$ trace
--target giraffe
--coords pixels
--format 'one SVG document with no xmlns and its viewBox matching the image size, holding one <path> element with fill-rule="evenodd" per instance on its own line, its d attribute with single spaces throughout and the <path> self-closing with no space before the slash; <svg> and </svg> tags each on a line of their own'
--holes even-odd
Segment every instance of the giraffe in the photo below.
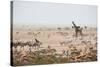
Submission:
<svg viewBox="0 0 100 67">
<path fill-rule="evenodd" d="M 82 32 L 83 29 L 79 26 L 75 26 L 77 25 L 73 22 L 75 21 L 72 21 L 73 27 L 75 30 L 75 37 L 79 36 L 78 35 L 78 33 L 82 36 L 83 35 Z"/>
</svg>

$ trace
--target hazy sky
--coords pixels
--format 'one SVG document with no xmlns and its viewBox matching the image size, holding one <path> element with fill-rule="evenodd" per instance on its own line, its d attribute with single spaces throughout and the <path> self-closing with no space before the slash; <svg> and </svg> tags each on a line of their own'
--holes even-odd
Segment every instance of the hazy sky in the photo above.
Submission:
<svg viewBox="0 0 100 67">
<path fill-rule="evenodd" d="M 64 4 L 49 3 L 37 2 L 35 2 L 23 1 L 25 2 L 18 1 L 15 1 L 13 7 L 14 7 L 13 10 L 13 21 L 15 25 L 18 24 L 22 24 L 24 25 L 29 24 L 37 26 L 65 26 L 72 25 L 72 21 L 76 21 L 74 22 L 78 25 L 85 25 L 96 26 L 97 22 L 97 6 L 80 5 Z"/>
</svg>

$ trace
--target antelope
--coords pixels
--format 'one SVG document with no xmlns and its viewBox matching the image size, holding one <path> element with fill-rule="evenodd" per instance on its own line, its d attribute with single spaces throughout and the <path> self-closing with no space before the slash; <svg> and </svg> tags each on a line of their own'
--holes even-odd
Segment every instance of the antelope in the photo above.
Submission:
<svg viewBox="0 0 100 67">
<path fill-rule="evenodd" d="M 31 46 L 34 46 L 36 50 L 36 46 L 38 49 L 42 43 L 43 42 L 38 41 L 40 40 L 35 39 L 35 43 Z"/>
</svg>

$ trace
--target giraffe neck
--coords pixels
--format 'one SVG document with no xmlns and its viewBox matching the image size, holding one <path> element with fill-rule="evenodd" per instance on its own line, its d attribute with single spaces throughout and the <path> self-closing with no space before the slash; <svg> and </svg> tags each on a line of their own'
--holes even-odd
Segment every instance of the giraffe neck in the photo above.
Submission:
<svg viewBox="0 0 100 67">
<path fill-rule="evenodd" d="M 77 27 L 73 21 L 72 23 L 76 29 L 76 27 Z"/>
</svg>

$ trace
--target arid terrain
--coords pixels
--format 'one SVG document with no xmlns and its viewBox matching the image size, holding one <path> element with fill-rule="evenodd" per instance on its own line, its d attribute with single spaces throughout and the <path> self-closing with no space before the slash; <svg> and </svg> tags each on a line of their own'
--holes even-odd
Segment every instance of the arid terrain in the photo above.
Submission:
<svg viewBox="0 0 100 67">
<path fill-rule="evenodd" d="M 12 48 L 13 52 L 13 64 L 16 65 L 23 65 L 27 64 L 25 65 L 32 64 L 45 64 L 62 63 L 66 63 L 77 62 L 81 62 L 96 61 L 97 59 L 97 29 L 92 27 L 83 28 L 82 32 L 83 34 L 81 37 L 78 33 L 78 35 L 79 36 L 75 37 L 75 33 L 74 28 L 68 27 L 64 27 L 66 28 L 40 28 L 36 29 L 34 28 L 14 29 L 13 32 Z"/>
</svg>

